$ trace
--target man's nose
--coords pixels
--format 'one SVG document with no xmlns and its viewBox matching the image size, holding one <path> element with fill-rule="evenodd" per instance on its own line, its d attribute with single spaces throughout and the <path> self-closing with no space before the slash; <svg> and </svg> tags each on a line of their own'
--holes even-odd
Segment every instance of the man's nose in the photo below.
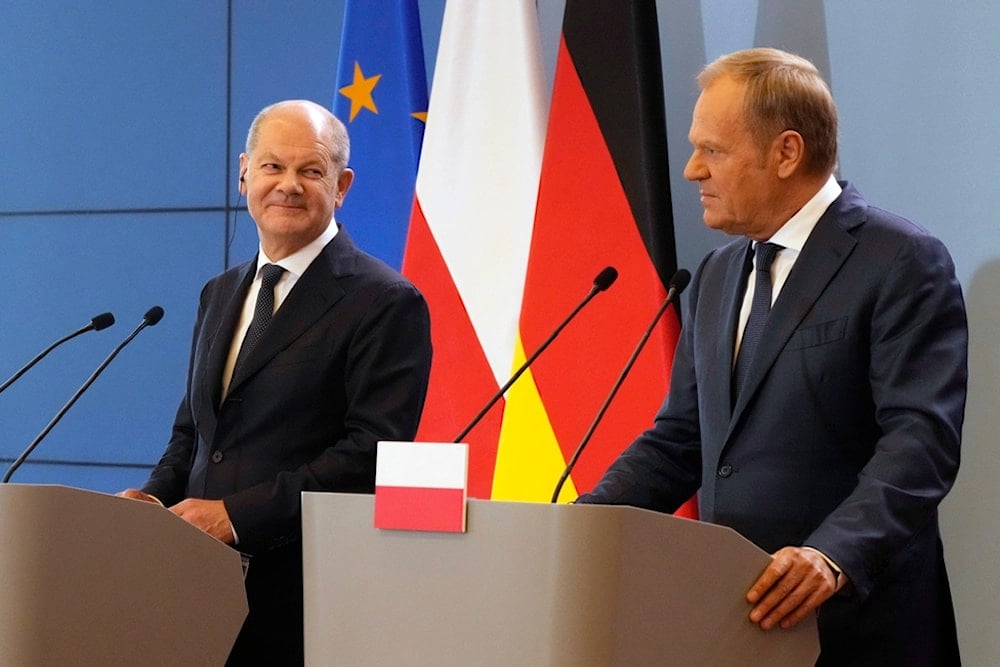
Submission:
<svg viewBox="0 0 1000 667">
<path fill-rule="evenodd" d="M 704 164 L 698 157 L 696 153 L 692 153 L 692 154 L 685 166 L 683 173 L 684 178 L 690 181 L 697 181 L 707 179 L 707 170 L 704 165 Z"/>
<path fill-rule="evenodd" d="M 286 194 L 298 194 L 302 192 L 302 188 L 299 176 L 294 170 L 286 170 L 282 175 L 279 185 L 279 189 Z"/>
</svg>

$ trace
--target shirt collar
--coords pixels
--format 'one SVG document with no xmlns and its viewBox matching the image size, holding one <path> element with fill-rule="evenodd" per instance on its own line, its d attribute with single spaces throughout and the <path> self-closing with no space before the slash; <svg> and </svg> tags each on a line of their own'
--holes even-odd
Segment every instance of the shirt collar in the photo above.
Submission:
<svg viewBox="0 0 1000 667">
<path fill-rule="evenodd" d="M 832 203 L 840 196 L 842 189 L 832 174 L 826 182 L 808 202 L 779 229 L 768 241 L 796 251 L 801 251 L 806 241 L 819 220 Z"/>
<path fill-rule="evenodd" d="M 316 257 L 321 253 L 323 249 L 337 234 L 339 230 L 338 224 L 333 218 L 329 225 L 316 239 L 297 251 L 277 262 L 272 262 L 266 255 L 262 246 L 258 249 L 257 274 L 259 276 L 261 267 L 269 263 L 276 264 L 282 267 L 296 280 L 301 276 Z"/>
</svg>

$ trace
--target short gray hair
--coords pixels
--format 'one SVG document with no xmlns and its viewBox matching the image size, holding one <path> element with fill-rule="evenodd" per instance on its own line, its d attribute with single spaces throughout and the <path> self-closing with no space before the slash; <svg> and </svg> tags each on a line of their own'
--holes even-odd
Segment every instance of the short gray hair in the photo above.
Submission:
<svg viewBox="0 0 1000 667">
<path fill-rule="evenodd" d="M 704 90 L 719 78 L 727 76 L 745 84 L 744 118 L 755 141 L 763 150 L 778 134 L 786 130 L 794 130 L 802 136 L 806 147 L 805 168 L 811 174 L 830 175 L 836 169 L 838 120 L 837 109 L 828 86 L 813 63 L 799 56 L 775 48 L 753 48 L 724 55 L 706 66 L 697 77 L 698 85 Z"/>
</svg>

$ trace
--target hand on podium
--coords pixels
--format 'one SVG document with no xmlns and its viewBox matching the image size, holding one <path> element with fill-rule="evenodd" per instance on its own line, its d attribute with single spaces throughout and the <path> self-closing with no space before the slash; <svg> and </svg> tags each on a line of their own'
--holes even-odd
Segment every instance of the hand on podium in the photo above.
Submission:
<svg viewBox="0 0 1000 667">
<path fill-rule="evenodd" d="M 236 540 L 235 533 L 224 504 L 222 500 L 207 500 L 188 498 L 169 508 L 172 513 L 224 543 L 230 545 L 235 544 Z M 156 497 L 136 489 L 130 488 L 115 494 L 120 497 L 158 504 L 163 506 L 162 502 Z"/>
<path fill-rule="evenodd" d="M 236 541 L 233 527 L 222 500 L 211 500 L 188 498 L 170 508 L 171 512 L 198 528 L 226 544 L 233 545 Z"/>
<path fill-rule="evenodd" d="M 153 496 L 133 488 L 130 488 L 115 494 L 116 496 L 158 504 L 162 506 L 162 502 Z"/>
<path fill-rule="evenodd" d="M 766 631 L 776 626 L 786 629 L 793 627 L 816 609 L 837 591 L 837 578 L 822 556 L 815 550 L 798 547 L 786 547 L 774 553 L 772 561 L 747 593 L 747 601 L 755 605 L 748 618 Z"/>
</svg>

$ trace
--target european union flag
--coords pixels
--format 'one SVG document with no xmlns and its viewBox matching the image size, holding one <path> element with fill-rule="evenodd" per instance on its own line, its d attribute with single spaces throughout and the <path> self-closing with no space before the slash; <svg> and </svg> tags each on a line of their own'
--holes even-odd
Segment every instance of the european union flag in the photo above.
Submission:
<svg viewBox="0 0 1000 667">
<path fill-rule="evenodd" d="M 427 109 L 427 85 L 417 0 L 347 0 L 345 11 L 333 111 L 347 126 L 351 141 L 350 167 L 355 171 L 355 180 L 337 216 L 361 247 L 399 269 L 401 264 L 414 196 L 415 181 Z"/>
</svg>

